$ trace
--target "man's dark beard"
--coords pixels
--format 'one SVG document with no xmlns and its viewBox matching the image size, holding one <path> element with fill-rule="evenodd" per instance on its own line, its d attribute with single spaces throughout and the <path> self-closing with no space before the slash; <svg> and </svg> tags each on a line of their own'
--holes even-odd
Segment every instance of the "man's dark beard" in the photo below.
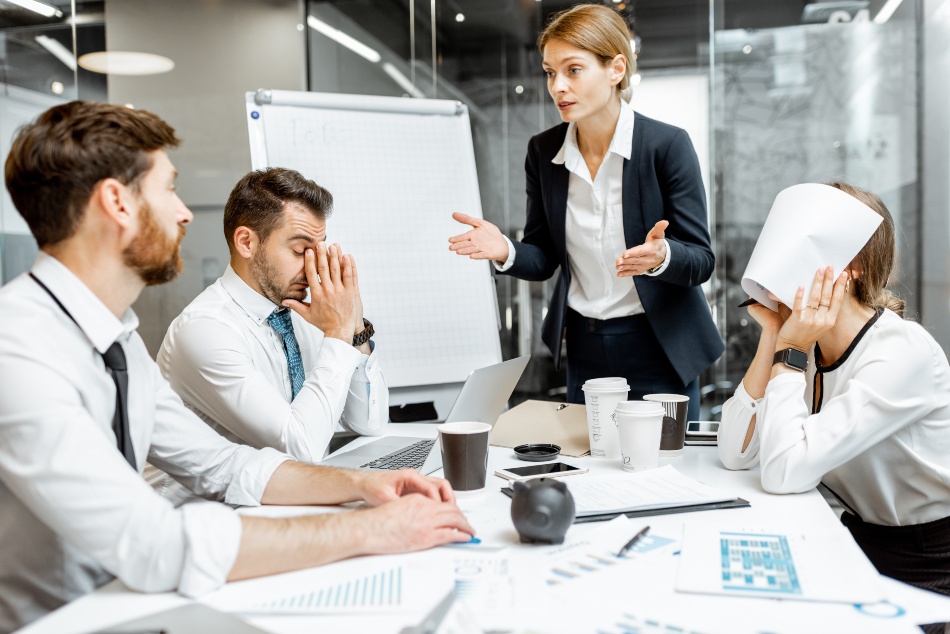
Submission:
<svg viewBox="0 0 950 634">
<path fill-rule="evenodd" d="M 142 226 L 140 232 L 133 241 L 123 252 L 123 259 L 126 266 L 135 271 L 147 286 L 158 285 L 172 280 L 183 270 L 183 263 L 180 253 L 180 244 L 186 233 L 185 227 L 180 225 L 177 239 L 168 237 L 156 220 L 150 206 L 143 202 L 141 209 Z"/>
</svg>

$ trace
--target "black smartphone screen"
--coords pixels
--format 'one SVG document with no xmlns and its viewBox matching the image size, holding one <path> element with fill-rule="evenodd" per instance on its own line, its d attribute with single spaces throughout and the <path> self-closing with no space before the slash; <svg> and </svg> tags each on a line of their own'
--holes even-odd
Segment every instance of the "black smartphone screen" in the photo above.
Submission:
<svg viewBox="0 0 950 634">
<path fill-rule="evenodd" d="M 560 462 L 543 464 L 519 467 L 511 467 L 504 470 L 522 477 L 526 476 L 543 475 L 568 472 L 577 470 L 579 468 Z"/>
</svg>

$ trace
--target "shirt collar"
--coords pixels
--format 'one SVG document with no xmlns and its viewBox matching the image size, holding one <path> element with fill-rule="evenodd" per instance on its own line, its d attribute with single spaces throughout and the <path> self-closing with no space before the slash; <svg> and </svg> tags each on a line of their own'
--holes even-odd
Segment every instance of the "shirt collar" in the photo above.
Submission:
<svg viewBox="0 0 950 634">
<path fill-rule="evenodd" d="M 121 318 L 117 318 L 99 298 L 68 268 L 56 258 L 41 251 L 31 271 L 53 294 L 66 309 L 98 352 L 103 355 L 115 341 L 126 341 L 139 325 L 139 320 L 131 308 L 126 309 Z"/>
<path fill-rule="evenodd" d="M 257 325 L 262 325 L 274 311 L 281 308 L 252 288 L 229 265 L 221 278 L 221 283 L 226 292 Z"/>
<path fill-rule="evenodd" d="M 611 142 L 608 148 L 608 154 L 612 152 L 629 161 L 632 151 L 632 145 L 631 141 L 634 127 L 634 112 L 631 104 L 621 98 L 620 103 L 620 113 Z M 576 122 L 570 122 L 564 141 L 559 151 L 551 161 L 555 164 L 565 164 L 572 172 L 577 162 L 584 160 L 577 145 L 577 129 Z"/>
</svg>

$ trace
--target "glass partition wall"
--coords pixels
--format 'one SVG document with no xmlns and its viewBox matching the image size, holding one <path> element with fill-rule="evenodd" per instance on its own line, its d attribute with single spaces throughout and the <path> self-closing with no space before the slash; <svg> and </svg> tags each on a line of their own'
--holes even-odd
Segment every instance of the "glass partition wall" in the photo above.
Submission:
<svg viewBox="0 0 950 634">
<path fill-rule="evenodd" d="M 18 127 L 51 106 L 78 98 L 105 99 L 105 76 L 88 72 L 78 67 L 75 61 L 79 55 L 104 48 L 103 2 L 77 2 L 73 0 L 44 3 L 31 9 L 8 3 L 0 3 L 0 157 L 6 158 L 12 138 Z M 14 208 L 5 188 L 0 192 L 0 285 L 28 269 L 35 259 L 37 248 L 26 224 Z"/>
<path fill-rule="evenodd" d="M 900 259 L 891 280 L 892 287 L 906 302 L 910 315 L 919 311 L 920 185 L 918 181 L 918 10 L 916 2 L 866 2 L 791 4 L 782 10 L 779 2 L 767 13 L 742 0 L 712 0 L 711 9 L 710 73 L 714 187 L 711 201 L 717 262 L 713 307 L 728 345 L 710 380 L 726 388 L 739 382 L 755 351 L 760 328 L 738 304 L 746 298 L 739 281 L 776 193 L 796 183 L 841 180 L 879 194 L 894 216 L 898 231 Z"/>
</svg>

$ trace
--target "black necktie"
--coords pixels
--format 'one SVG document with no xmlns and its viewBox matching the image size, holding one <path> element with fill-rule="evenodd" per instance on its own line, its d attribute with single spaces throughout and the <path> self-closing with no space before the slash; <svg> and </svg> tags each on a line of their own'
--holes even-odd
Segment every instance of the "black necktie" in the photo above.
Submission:
<svg viewBox="0 0 950 634">
<path fill-rule="evenodd" d="M 109 369 L 116 387 L 116 406 L 112 424 L 115 434 L 118 448 L 133 469 L 137 469 L 129 429 L 128 406 L 128 371 L 124 352 L 119 342 L 114 342 L 102 356 L 105 366 Z"/>
</svg>

